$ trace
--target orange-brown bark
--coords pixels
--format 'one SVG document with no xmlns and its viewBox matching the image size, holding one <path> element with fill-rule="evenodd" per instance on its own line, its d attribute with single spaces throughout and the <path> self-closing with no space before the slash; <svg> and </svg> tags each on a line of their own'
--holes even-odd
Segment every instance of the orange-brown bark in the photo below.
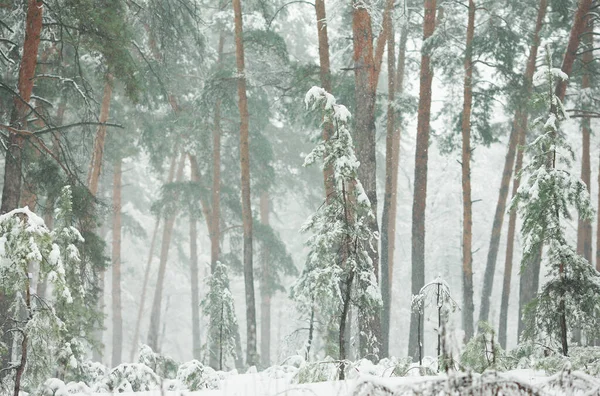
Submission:
<svg viewBox="0 0 600 396">
<path fill-rule="evenodd" d="M 119 365 L 122 361 L 123 327 L 122 312 L 121 289 L 121 206 L 122 174 L 122 159 L 118 158 L 115 162 L 113 172 L 113 202 L 112 247 L 112 310 L 113 320 L 112 343 L 112 367 Z"/>
<path fill-rule="evenodd" d="M 256 335 L 256 314 L 252 254 L 252 216 L 251 203 L 250 180 L 249 135 L 249 119 L 246 84 L 245 69 L 241 0 L 233 0 L 235 31 L 236 63 L 238 77 L 237 81 L 238 91 L 238 105 L 240 116 L 240 148 L 242 211 L 243 229 L 243 256 L 246 304 L 247 338 L 247 365 L 252 366 L 258 363 Z"/>
<path fill-rule="evenodd" d="M 464 100 L 462 116 L 462 189 L 463 211 L 463 226 L 462 247 L 463 261 L 462 265 L 463 279 L 463 328 L 465 332 L 465 339 L 468 340 L 474 335 L 473 316 L 474 312 L 473 293 L 472 243 L 472 210 L 470 165 L 471 161 L 471 121 L 472 99 L 472 77 L 473 73 L 472 52 L 475 22 L 475 5 L 474 0 L 469 0 L 468 9 L 468 21 L 466 37 L 466 52 L 464 64 L 465 77 L 464 78 Z"/>
<path fill-rule="evenodd" d="M 33 90 L 35 71 L 36 70 L 42 25 L 43 2 L 38 0 L 28 0 L 25 27 L 25 37 L 23 45 L 23 53 L 19 67 L 18 82 L 18 96 L 13 97 L 13 108 L 11 113 L 10 126 L 19 130 L 25 130 L 27 126 L 27 117 L 30 112 L 29 103 Z M 24 142 L 24 136 L 10 131 L 8 139 L 8 151 L 5 156 L 5 170 L 0 213 L 5 213 L 18 207 L 21 193 L 22 181 L 22 153 Z"/>
<path fill-rule="evenodd" d="M 332 91 L 330 70 L 329 47 L 325 2 L 324 0 L 315 0 L 315 6 L 317 22 L 320 69 L 320 79 L 323 89 L 330 93 Z M 326 166 L 323 170 L 324 183 L 325 189 L 325 195 L 327 202 L 332 197 L 334 190 L 333 170 L 331 166 Z M 327 141 L 333 133 L 333 125 L 327 122 L 323 124 L 323 130 L 322 134 L 323 140 Z"/>
<path fill-rule="evenodd" d="M 418 111 L 416 146 L 415 155 L 414 191 L 413 197 L 411 256 L 412 262 L 411 291 L 416 296 L 424 285 L 425 277 L 425 215 L 427 192 L 428 152 L 430 129 L 431 96 L 433 73 L 430 54 L 426 51 L 422 51 L 420 70 L 420 89 Z M 436 0 L 424 0 L 423 42 L 427 40 L 434 33 L 436 20 Z M 413 313 L 411 317 L 409 337 L 409 355 L 414 357 L 418 356 L 419 347 L 418 342 L 418 335 L 422 320 L 421 316 Z"/>
</svg>

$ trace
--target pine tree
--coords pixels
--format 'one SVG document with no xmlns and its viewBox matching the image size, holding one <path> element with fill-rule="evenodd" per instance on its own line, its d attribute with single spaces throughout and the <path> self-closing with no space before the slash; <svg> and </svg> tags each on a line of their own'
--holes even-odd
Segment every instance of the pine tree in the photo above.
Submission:
<svg viewBox="0 0 600 396">
<path fill-rule="evenodd" d="M 236 345 L 235 336 L 237 332 L 237 320 L 235 313 L 233 298 L 229 289 L 229 283 L 228 270 L 226 266 L 218 261 L 212 273 L 207 280 L 208 293 L 202 301 L 201 305 L 203 312 L 209 319 L 208 339 L 206 344 L 209 355 L 216 355 L 219 370 L 223 370 L 227 359 L 236 357 L 235 349 Z M 215 346 L 218 350 L 212 350 Z M 213 341 L 212 337 L 216 337 Z"/>
<path fill-rule="evenodd" d="M 308 313 L 315 311 L 323 315 L 329 315 L 337 322 L 340 367 L 339 378 L 344 380 L 346 352 L 346 328 L 349 309 L 352 305 L 357 308 L 359 317 L 367 322 L 379 314 L 382 302 L 369 251 L 373 249 L 377 236 L 370 227 L 370 218 L 374 216 L 370 203 L 358 178 L 358 162 L 354 152 L 353 143 L 347 125 L 351 116 L 345 106 L 336 104 L 336 99 L 322 88 L 314 87 L 306 93 L 305 104 L 313 108 L 322 107 L 325 113 L 324 122 L 331 122 L 334 126 L 334 134 L 326 141 L 320 141 L 305 160 L 304 165 L 308 166 L 323 158 L 323 167 L 332 166 L 334 181 L 334 193 L 302 227 L 301 232 L 313 232 L 307 243 L 309 251 L 305 269 L 292 288 L 292 296 L 296 301 L 301 311 Z M 372 332 L 362 335 L 370 342 L 376 344 L 375 336 Z"/>
<path fill-rule="evenodd" d="M 527 265 L 540 249 L 545 247 L 548 280 L 536 298 L 525 308 L 526 329 L 524 334 L 525 338 L 543 337 L 561 345 L 563 355 L 568 355 L 568 331 L 579 327 L 588 334 L 595 334 L 600 324 L 595 312 L 600 301 L 600 276 L 586 259 L 576 253 L 576 249 L 567 239 L 564 222 L 571 219 L 570 211 L 575 208 L 582 220 L 591 220 L 593 210 L 585 183 L 570 173 L 574 155 L 560 127 L 566 116 L 562 103 L 554 91 L 556 79 L 567 80 L 567 75 L 559 69 L 552 68 L 551 50 L 547 49 L 546 58 L 547 65 L 539 70 L 534 77 L 534 82 L 545 83 L 546 91 L 542 98 L 544 105 L 549 109 L 547 117 L 541 117 L 533 123 L 540 129 L 540 133 L 527 149 L 532 158 L 523 170 L 521 178 L 525 179 L 511 205 L 512 209 L 518 207 L 523 220 L 522 233 L 524 241 L 523 265 Z"/>
</svg>

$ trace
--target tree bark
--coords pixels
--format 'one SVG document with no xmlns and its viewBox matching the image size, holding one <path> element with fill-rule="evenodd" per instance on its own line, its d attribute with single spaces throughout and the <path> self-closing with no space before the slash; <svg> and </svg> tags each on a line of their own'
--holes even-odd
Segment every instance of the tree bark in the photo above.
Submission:
<svg viewBox="0 0 600 396">
<path fill-rule="evenodd" d="M 581 178 L 589 192 L 591 181 L 590 148 L 591 124 L 591 119 L 588 117 L 583 117 L 581 121 L 582 139 L 582 157 Z M 583 70 L 583 74 L 581 86 L 582 90 L 588 91 L 591 87 L 591 74 L 590 70 L 593 60 L 593 25 L 591 19 L 587 27 L 583 40 L 586 45 L 585 47 L 586 51 L 582 54 Z M 592 264 L 592 229 L 591 222 L 578 219 L 577 247 L 577 252 Z"/>
<path fill-rule="evenodd" d="M 119 158 L 115 161 L 113 173 L 113 219 L 112 242 L 112 307 L 113 321 L 112 344 L 112 368 L 120 364 L 122 360 L 123 330 L 122 312 L 121 289 L 121 217 L 122 171 L 122 159 Z"/>
<path fill-rule="evenodd" d="M 270 367 L 271 345 L 271 301 L 272 291 L 270 290 L 269 277 L 271 269 L 270 264 L 269 250 L 268 246 L 264 246 L 262 254 L 262 263 L 260 284 L 261 312 L 261 357 L 263 367 Z M 270 201 L 268 192 L 264 191 L 261 195 L 260 200 L 260 219 L 262 224 L 268 227 L 269 223 Z"/>
<path fill-rule="evenodd" d="M 107 127 L 104 125 L 99 125 L 96 134 L 93 151 L 88 173 L 88 187 L 92 195 L 96 197 L 98 190 L 99 179 L 101 171 Z M 111 74 L 107 74 L 104 89 L 99 118 L 99 123 L 107 123 L 109 116 L 113 78 Z"/>
<path fill-rule="evenodd" d="M 322 87 L 328 92 L 332 94 L 329 52 L 329 47 L 327 25 L 325 0 L 315 0 L 315 6 L 317 23 L 319 51 L 320 71 L 320 79 Z M 326 166 L 323 170 L 323 174 L 326 200 L 329 201 L 334 192 L 333 170 L 331 166 Z M 326 142 L 333 133 L 333 125 L 328 122 L 323 124 L 322 138 Z"/>
<path fill-rule="evenodd" d="M 490 298 L 492 291 L 495 271 L 503 222 L 506 210 L 506 202 L 516 154 L 518 164 L 520 155 L 522 164 L 522 152 L 517 153 L 517 144 L 524 145 L 528 124 L 527 112 L 522 110 L 532 93 L 532 81 L 535 70 L 535 64 L 539 48 L 540 35 L 547 9 L 547 0 L 540 0 L 534 33 L 524 75 L 525 92 L 522 104 L 515 112 L 513 120 L 513 127 L 510 135 L 508 151 L 506 155 L 500 190 L 495 213 L 487 258 L 479 317 L 479 321 L 489 321 Z M 507 257 L 505 264 L 504 282 L 509 282 L 506 286 L 510 288 L 510 273 L 507 280 L 507 265 L 511 266 L 508 270 L 512 271 L 512 251 L 514 243 L 514 229 L 512 237 L 510 233 L 510 222 L 507 249 Z M 515 176 L 522 169 L 520 164 L 515 169 Z M 510 262 L 508 258 L 508 245 L 511 245 Z M 508 294 L 506 294 L 506 302 L 508 305 Z M 516 191 L 513 186 L 513 197 Z M 515 180 L 517 187 L 519 182 Z M 510 292 L 509 288 L 506 292 Z M 505 292 L 503 289 L 503 297 Z"/>
<path fill-rule="evenodd" d="M 564 55 L 561 70 L 569 76 L 571 75 L 573 64 L 577 56 L 577 51 L 581 38 L 586 27 L 586 20 L 592 4 L 592 0 L 579 0 L 577 9 L 574 16 L 574 20 L 569 39 L 566 51 Z M 556 96 L 562 101 L 564 101 L 568 81 L 558 80 L 555 90 Z"/>
<path fill-rule="evenodd" d="M 28 0 L 25 27 L 25 35 L 22 58 L 19 66 L 18 85 L 19 97 L 14 96 L 10 122 L 11 127 L 21 130 L 27 127 L 26 119 L 29 108 L 27 104 L 30 100 L 32 93 L 42 25 L 43 2 L 36 0 Z M 22 152 L 24 140 L 22 136 L 10 131 L 8 139 L 8 150 L 5 155 L 5 166 L 4 181 L 2 193 L 2 201 L 0 205 L 0 214 L 6 213 L 18 207 L 21 192 L 22 178 Z M 10 347 L 12 338 L 8 331 L 12 324 L 7 320 L 2 323 L 0 330 L 0 339 Z M 0 312 L 8 312 L 9 298 L 0 291 Z M 10 359 L 10 352 L 0 355 L 0 367 L 7 367 Z M 0 373 L 0 381 L 4 375 Z"/>
<path fill-rule="evenodd" d="M 358 177 L 362 184 L 369 199 L 374 216 L 369 219 L 369 226 L 373 233 L 379 233 L 377 215 L 376 150 L 375 110 L 377 85 L 384 49 L 391 23 L 390 14 L 393 8 L 393 0 L 386 0 L 385 14 L 383 28 L 374 51 L 371 17 L 363 1 L 354 0 L 352 16 L 353 40 L 353 52 L 355 83 L 355 98 L 357 105 L 355 109 L 355 128 L 354 139 L 357 157 L 361 165 L 358 170 Z M 365 336 L 360 337 L 360 355 L 374 357 L 374 350 L 381 350 L 381 324 L 380 315 L 376 315 L 368 324 L 368 329 L 364 328 L 367 324 L 363 321 L 359 321 L 360 334 L 373 333 L 375 337 L 375 345 L 368 345 Z M 373 263 L 375 276 L 379 278 L 379 254 L 378 243 L 368 253 Z"/>
<path fill-rule="evenodd" d="M 220 217 L 221 173 L 221 100 L 217 99 L 215 106 L 213 133 L 213 177 L 210 219 L 210 223 L 208 227 L 211 245 L 211 272 L 213 272 L 220 255 Z M 225 35 L 221 31 L 218 47 L 218 61 L 219 67 L 222 67 Z"/>
<path fill-rule="evenodd" d="M 469 0 L 468 9 L 468 21 L 466 37 L 466 52 L 464 64 L 465 75 L 464 80 L 464 102 L 462 116 L 462 187 L 463 209 L 463 228 L 462 245 L 463 261 L 462 265 L 463 275 L 463 328 L 465 332 L 465 341 L 470 340 L 474 333 L 473 318 L 474 313 L 473 290 L 472 247 L 472 210 L 470 164 L 471 162 L 471 119 L 472 97 L 472 77 L 473 73 L 472 52 L 472 44 L 474 35 L 475 19 L 475 5 L 474 0 Z"/>
<path fill-rule="evenodd" d="M 431 94 L 433 73 L 430 62 L 430 56 L 428 52 L 422 51 L 420 71 L 420 90 L 418 111 L 417 134 L 415 156 L 414 191 L 412 217 L 412 244 L 411 248 L 412 272 L 412 279 L 411 290 L 413 295 L 417 295 L 425 283 L 425 215 L 427 192 L 428 151 L 430 128 Z M 436 0 L 424 0 L 423 42 L 427 40 L 434 33 L 436 18 Z M 409 349 L 408 353 L 414 359 L 419 350 L 418 335 L 418 329 L 423 319 L 416 313 L 412 313 L 411 317 L 409 337 Z"/>
<path fill-rule="evenodd" d="M 138 349 L 137 342 L 138 344 L 140 326 L 144 309 L 146 297 L 147 287 L 152 260 L 154 254 L 154 250 L 160 222 L 160 218 L 156 218 L 155 224 L 148 255 L 148 259 L 146 265 L 142 287 L 142 291 L 140 299 L 140 304 L 137 317 L 135 324 L 135 328 L 130 356 L 130 361 L 134 361 L 135 354 Z"/>
<path fill-rule="evenodd" d="M 173 229 L 177 214 L 173 212 L 165 221 L 161 246 L 160 260 L 157 280 L 150 319 L 150 325 L 148 333 L 148 344 L 154 351 L 159 352 L 159 331 L 161 319 L 161 308 L 163 288 L 170 245 Z M 182 178 L 186 155 L 182 152 L 177 169 L 175 181 L 179 182 Z"/>
<path fill-rule="evenodd" d="M 240 147 L 242 211 L 243 229 L 243 256 L 246 302 L 247 342 L 247 365 L 252 366 L 258 363 L 256 335 L 256 312 L 253 273 L 252 218 L 250 183 L 249 133 L 249 119 L 246 86 L 244 51 L 241 0 L 232 0 L 234 9 L 235 29 L 236 62 L 238 77 L 237 81 L 238 89 L 238 104 L 240 116 Z"/>
<path fill-rule="evenodd" d="M 408 26 L 405 22 L 402 27 L 400 38 L 397 72 L 396 72 L 394 48 L 395 43 L 393 25 L 388 32 L 388 112 L 386 140 L 386 167 L 385 190 L 382 218 L 381 247 L 381 284 L 383 304 L 382 321 L 382 357 L 389 357 L 389 340 L 390 334 L 392 288 L 394 261 L 397 202 L 397 183 L 400 146 L 401 126 L 396 122 L 394 104 L 396 89 L 399 93 L 403 93 L 403 81 L 405 65 L 405 56 L 408 33 Z"/>
<path fill-rule="evenodd" d="M 197 223 L 194 218 L 190 218 L 190 267 L 191 283 L 192 303 L 191 301 L 192 332 L 193 358 L 197 360 L 201 360 L 201 351 L 202 347 L 201 343 L 200 324 L 200 313 L 199 308 L 200 304 L 199 297 L 199 271 L 198 262 L 197 239 Z"/>
</svg>

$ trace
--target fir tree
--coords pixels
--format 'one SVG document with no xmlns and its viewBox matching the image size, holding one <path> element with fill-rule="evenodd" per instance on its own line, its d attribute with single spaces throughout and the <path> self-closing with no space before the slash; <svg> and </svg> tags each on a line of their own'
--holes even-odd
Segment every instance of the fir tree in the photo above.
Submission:
<svg viewBox="0 0 600 396">
<path fill-rule="evenodd" d="M 336 99 L 322 88 L 314 87 L 306 93 L 305 104 L 314 108 L 321 107 L 324 111 L 324 121 L 334 124 L 334 132 L 327 141 L 321 141 L 305 159 L 304 166 L 312 165 L 319 159 L 323 158 L 323 167 L 331 167 L 333 171 L 334 186 L 332 194 L 315 214 L 311 216 L 300 231 L 313 233 L 306 243 L 310 250 L 304 271 L 293 287 L 292 295 L 303 312 L 312 312 L 316 310 L 336 318 L 339 324 L 339 357 L 342 362 L 339 373 L 340 379 L 344 379 L 345 341 L 345 333 L 349 308 L 352 304 L 358 309 L 360 320 L 367 324 L 381 309 L 382 301 L 369 252 L 377 242 L 378 236 L 370 227 L 373 214 L 369 200 L 357 175 L 359 164 L 355 155 L 352 139 L 347 124 L 351 115 L 345 106 L 336 104 Z M 373 334 L 363 334 L 371 342 L 376 343 Z"/>
<path fill-rule="evenodd" d="M 554 92 L 556 79 L 564 81 L 568 78 L 560 69 L 552 68 L 551 50 L 547 49 L 546 58 L 547 66 L 541 68 L 534 77 L 534 84 L 544 84 L 546 91 L 540 98 L 549 110 L 547 116 L 538 118 L 533 124 L 541 130 L 539 135 L 526 149 L 532 158 L 524 168 L 520 178 L 525 179 L 510 207 L 517 207 L 523 219 L 522 232 L 524 243 L 522 266 L 530 262 L 537 252 L 545 248 L 548 280 L 537 297 L 525 308 L 526 326 L 524 338 L 544 338 L 561 345 L 563 354 L 568 355 L 568 329 L 580 328 L 590 335 L 598 331 L 599 324 L 597 313 L 600 300 L 600 276 L 586 259 L 576 253 L 576 249 L 566 237 L 565 222 L 571 220 L 571 210 L 575 209 L 583 220 L 591 219 L 593 212 L 587 187 L 579 178 L 571 173 L 574 154 L 561 128 L 561 124 L 567 117 L 560 99 Z"/>
<path fill-rule="evenodd" d="M 217 354 L 219 365 L 219 370 L 223 369 L 224 363 L 228 357 L 235 358 L 236 336 L 238 323 L 235 313 L 233 297 L 229 289 L 229 281 L 228 270 L 226 266 L 218 261 L 212 274 L 207 280 L 208 287 L 209 291 L 201 303 L 203 313 L 210 318 L 208 333 L 208 337 L 207 346 L 216 346 L 219 350 L 209 350 L 209 354 Z"/>
</svg>

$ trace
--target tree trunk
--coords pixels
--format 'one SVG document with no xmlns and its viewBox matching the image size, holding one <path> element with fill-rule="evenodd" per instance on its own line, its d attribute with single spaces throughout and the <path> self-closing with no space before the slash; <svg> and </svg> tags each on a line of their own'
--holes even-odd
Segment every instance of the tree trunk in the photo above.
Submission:
<svg viewBox="0 0 600 396">
<path fill-rule="evenodd" d="M 98 190 L 99 179 L 101 171 L 103 156 L 106 134 L 106 125 L 99 125 L 96 134 L 93 151 L 88 173 L 88 187 L 92 195 L 96 197 Z M 106 123 L 109 117 L 110 103 L 111 99 L 113 78 L 111 74 L 107 74 L 101 106 L 99 121 L 101 123 Z"/>
<path fill-rule="evenodd" d="M 518 333 L 519 340 L 525 328 L 525 324 L 523 320 L 523 313 L 526 306 L 528 304 L 536 297 L 539 287 L 539 278 L 541 266 L 542 252 L 543 244 L 540 244 L 539 250 L 533 258 L 531 263 L 526 263 L 522 268 L 519 287 L 519 308 Z"/>
<path fill-rule="evenodd" d="M 23 47 L 23 54 L 19 68 L 18 87 L 19 97 L 13 97 L 14 106 L 12 110 L 10 124 L 12 128 L 23 129 L 27 128 L 26 121 L 29 108 L 27 104 L 30 100 L 32 92 L 42 25 L 43 2 L 36 0 L 28 0 L 25 28 L 25 37 Z M 20 197 L 22 180 L 22 159 L 23 137 L 17 133 L 9 132 L 8 147 L 5 157 L 5 169 L 0 214 L 6 213 L 18 207 Z M 8 331 L 12 325 L 7 319 L 0 326 L 0 340 L 11 346 L 12 337 Z M 9 298 L 0 291 L 0 312 L 8 312 Z M 0 367 L 7 367 L 10 359 L 10 352 L 0 355 Z M 0 381 L 4 374 L 0 373 Z"/>
<path fill-rule="evenodd" d="M 591 121 L 590 117 L 583 117 L 581 121 L 582 137 L 582 157 L 581 178 L 589 192 L 591 180 L 590 151 Z M 584 74 L 582 78 L 581 88 L 587 91 L 592 87 L 590 70 L 593 60 L 593 28 L 592 21 L 590 21 L 583 39 L 586 45 L 586 51 L 582 56 Z M 592 231 L 591 222 L 579 219 L 578 223 L 577 244 L 577 252 L 585 258 L 591 265 L 592 261 Z M 587 108 L 584 110 L 591 110 Z"/>
<path fill-rule="evenodd" d="M 332 94 L 329 52 L 329 47 L 327 25 L 325 2 L 324 0 L 315 0 L 315 6 L 317 23 L 319 51 L 320 71 L 320 80 L 323 89 Z M 323 170 L 323 174 L 326 200 L 329 201 L 334 192 L 333 170 L 331 166 L 326 166 Z M 328 122 L 323 124 L 322 138 L 326 142 L 333 133 L 333 125 Z"/>
<path fill-rule="evenodd" d="M 236 62 L 238 77 L 238 103 L 241 123 L 240 128 L 240 151 L 243 231 L 243 256 L 246 304 L 247 338 L 247 365 L 252 366 L 258 363 L 256 335 L 256 314 L 252 257 L 252 217 L 250 183 L 249 133 L 249 118 L 246 85 L 244 51 L 241 0 L 232 0 L 234 10 L 235 26 Z"/>
<path fill-rule="evenodd" d="M 270 349 L 271 341 L 271 297 L 272 291 L 270 290 L 269 279 L 271 269 L 270 264 L 269 251 L 268 246 L 263 246 L 262 263 L 260 283 L 261 313 L 261 357 L 263 367 L 270 367 L 271 347 Z M 270 204 L 269 195 L 266 191 L 261 193 L 260 202 L 260 220 L 263 225 L 269 226 L 269 220 Z"/>
<path fill-rule="evenodd" d="M 11 113 L 10 126 L 16 130 L 27 130 L 27 118 L 30 109 L 28 104 L 31 98 L 34 82 L 35 70 L 37 66 L 38 51 L 42 26 L 43 2 L 38 0 L 28 0 L 22 58 L 19 66 L 18 83 L 18 96 L 13 97 L 13 108 Z M 5 156 L 5 170 L 0 215 L 18 207 L 21 192 L 22 178 L 22 151 L 25 138 L 20 134 L 10 130 L 8 140 L 8 150 Z"/>
<path fill-rule="evenodd" d="M 402 94 L 405 63 L 405 56 L 408 33 L 408 26 L 405 22 L 402 27 L 400 38 L 397 72 L 396 74 L 394 47 L 395 43 L 393 26 L 391 24 L 388 33 L 388 111 L 386 142 L 386 167 L 385 190 L 382 218 L 381 247 L 381 286 L 383 303 L 382 322 L 382 357 L 389 357 L 389 340 L 390 334 L 392 288 L 394 260 L 397 204 L 397 183 L 399 159 L 401 127 L 396 121 L 394 108 L 395 90 Z"/>
<path fill-rule="evenodd" d="M 428 151 L 430 127 L 431 93 L 433 73 L 430 62 L 430 56 L 428 52 L 422 51 L 420 71 L 420 88 L 415 159 L 414 188 L 412 219 L 412 245 L 411 249 L 412 271 L 412 281 L 411 290 L 413 295 L 417 295 L 425 283 L 425 215 L 427 192 Z M 435 29 L 436 13 L 436 0 L 424 0 L 423 42 L 427 40 L 433 33 Z M 418 340 L 418 329 L 422 318 L 416 313 L 411 313 L 409 340 L 409 349 L 408 354 L 414 358 L 419 349 Z"/>
<path fill-rule="evenodd" d="M 355 83 L 355 98 L 357 105 L 355 109 L 355 128 L 354 139 L 357 159 L 362 163 L 358 170 L 358 177 L 362 184 L 369 199 L 374 216 L 369 219 L 370 229 L 375 233 L 379 232 L 377 216 L 376 161 L 376 141 L 375 110 L 377 85 L 384 49 L 391 23 L 391 14 L 393 7 L 393 0 L 387 0 L 386 4 L 383 28 L 374 52 L 373 37 L 371 18 L 363 0 L 354 0 L 352 16 L 353 40 L 353 52 Z M 374 351 L 381 349 L 381 324 L 380 315 L 376 315 L 373 319 L 367 322 L 359 320 L 360 332 L 360 355 L 375 357 Z M 373 263 L 375 276 L 379 278 L 379 258 L 378 243 L 368 253 Z M 362 335 L 370 332 L 375 335 L 375 345 L 368 345 L 367 339 Z"/>
<path fill-rule="evenodd" d="M 137 318 L 135 323 L 135 327 L 131 351 L 130 356 L 130 361 L 134 362 L 135 354 L 138 349 L 137 342 L 138 344 L 140 326 L 144 309 L 145 304 L 147 287 L 155 245 L 158 232 L 159 229 L 160 217 L 156 219 L 153 233 L 150 245 L 146 267 L 145 269 L 139 308 Z M 175 162 L 173 160 L 172 164 Z"/>
<path fill-rule="evenodd" d="M 197 223 L 194 218 L 190 218 L 190 261 L 192 304 L 191 310 L 192 324 L 192 332 L 193 358 L 197 360 L 201 360 L 201 349 L 200 318 L 199 305 L 200 307 L 199 294 L 199 272 L 198 263 L 197 240 Z"/>
<path fill-rule="evenodd" d="M 122 360 L 123 330 L 122 312 L 121 291 L 121 201 L 122 185 L 122 159 L 118 158 L 115 162 L 114 168 L 113 185 L 113 220 L 112 243 L 112 303 L 113 323 L 112 346 L 112 368 L 120 364 Z"/>
<path fill-rule="evenodd" d="M 516 154 L 522 160 L 522 152 L 517 153 L 517 144 L 525 145 L 525 137 L 528 127 L 527 112 L 520 110 L 530 98 L 532 91 L 532 83 L 539 46 L 540 38 L 540 33 L 547 10 L 547 0 L 540 0 L 534 34 L 524 76 L 525 93 L 522 104 L 516 111 L 513 120 L 513 128 L 510 135 L 508 151 L 506 155 L 500 190 L 492 230 L 486 265 L 480 310 L 479 321 L 489 321 L 490 298 L 492 291 L 499 244 L 506 207 L 506 202 Z M 505 260 L 505 267 L 504 282 L 508 281 L 508 287 L 510 287 L 510 274 L 507 280 L 506 265 L 509 265 L 512 272 L 512 245 L 511 247 L 511 261 Z M 508 244 L 514 244 L 514 231 L 512 237 L 508 235 Z M 522 169 L 520 164 L 515 169 L 515 176 Z M 513 187 L 513 196 L 516 191 Z M 520 182 L 516 181 L 517 187 Z M 506 296 L 508 304 L 508 294 Z"/>
<path fill-rule="evenodd" d="M 170 245 L 173 229 L 177 214 L 173 212 L 165 221 L 161 246 L 160 260 L 157 280 L 150 319 L 150 325 L 148 333 L 148 344 L 154 351 L 159 352 L 159 331 L 161 319 L 161 308 L 163 288 Z M 186 155 L 182 153 L 177 168 L 175 181 L 179 182 L 182 178 Z"/>
<path fill-rule="evenodd" d="M 211 245 L 211 272 L 213 271 L 219 258 L 220 252 L 220 209 L 221 165 L 221 100 L 217 99 L 215 106 L 213 133 L 213 174 L 212 197 L 210 223 L 208 227 Z M 219 67 L 222 67 L 222 60 L 223 56 L 225 35 L 221 31 L 218 47 L 218 61 Z"/>
<path fill-rule="evenodd" d="M 592 0 L 579 0 L 577 9 L 574 16 L 574 20 L 570 34 L 569 40 L 566 51 L 564 55 L 561 70 L 569 76 L 571 75 L 573 64 L 577 56 L 577 51 L 581 38 L 586 27 L 586 21 L 592 4 Z M 558 80 L 555 90 L 556 96 L 562 101 L 564 101 L 568 81 Z"/>
<path fill-rule="evenodd" d="M 472 210 L 471 187 L 470 169 L 471 157 L 471 119 L 472 97 L 472 77 L 473 73 L 472 52 L 472 43 L 474 35 L 475 17 L 475 5 L 474 0 L 469 0 L 468 11 L 468 21 L 466 37 L 466 52 L 464 64 L 465 75 L 464 80 L 464 102 L 462 116 L 462 187 L 463 209 L 463 230 L 462 245 L 463 261 L 462 265 L 463 275 L 463 328 L 465 332 L 465 341 L 470 340 L 474 333 L 473 318 L 474 311 L 473 294 L 472 244 Z"/>
</svg>

